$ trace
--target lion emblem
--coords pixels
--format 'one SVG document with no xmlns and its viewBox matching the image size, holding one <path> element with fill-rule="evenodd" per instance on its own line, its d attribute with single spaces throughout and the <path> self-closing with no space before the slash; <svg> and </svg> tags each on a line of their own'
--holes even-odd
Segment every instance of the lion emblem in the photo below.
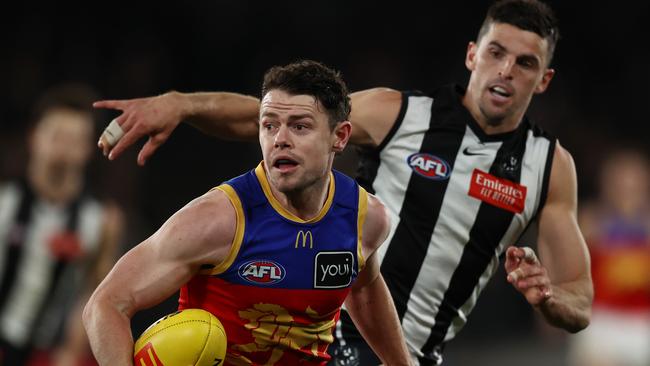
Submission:
<svg viewBox="0 0 650 366">
<path fill-rule="evenodd" d="M 307 326 L 296 323 L 293 316 L 284 308 L 275 304 L 257 303 L 251 308 L 239 312 L 239 317 L 249 322 L 244 326 L 250 330 L 254 339 L 253 343 L 232 346 L 234 348 L 248 353 L 257 352 L 270 352 L 270 358 L 263 364 L 268 366 L 275 365 L 283 356 L 286 350 L 303 352 L 307 348 L 312 357 L 319 357 L 318 346 L 324 343 L 328 344 L 333 342 L 333 336 L 331 330 L 335 324 L 333 313 L 320 315 L 309 306 L 305 309 L 305 313 L 314 321 Z M 231 360 L 236 364 L 242 363 Z"/>
</svg>

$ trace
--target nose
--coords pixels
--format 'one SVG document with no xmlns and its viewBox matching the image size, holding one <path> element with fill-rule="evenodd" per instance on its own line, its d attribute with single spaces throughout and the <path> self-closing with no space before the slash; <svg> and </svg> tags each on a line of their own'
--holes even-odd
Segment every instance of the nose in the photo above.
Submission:
<svg viewBox="0 0 650 366">
<path fill-rule="evenodd" d="M 515 62 L 514 58 L 510 57 L 507 57 L 501 62 L 499 72 L 499 76 L 506 79 L 512 79 L 512 75 L 513 69 Z"/>
<path fill-rule="evenodd" d="M 288 127 L 284 125 L 281 125 L 278 129 L 277 133 L 275 135 L 274 142 L 274 146 L 277 148 L 282 148 L 289 147 L 290 143 Z"/>
</svg>

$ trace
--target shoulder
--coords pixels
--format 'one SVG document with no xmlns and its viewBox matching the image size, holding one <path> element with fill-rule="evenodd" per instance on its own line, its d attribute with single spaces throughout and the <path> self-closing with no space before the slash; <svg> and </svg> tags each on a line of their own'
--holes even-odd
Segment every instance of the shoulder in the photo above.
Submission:
<svg viewBox="0 0 650 366">
<path fill-rule="evenodd" d="M 558 141 L 555 145 L 555 149 L 553 153 L 553 159 L 551 177 L 551 186 L 556 181 L 568 182 L 572 180 L 576 181 L 576 169 L 574 160 L 569 151 L 562 146 Z"/>
<path fill-rule="evenodd" d="M 388 133 L 398 117 L 402 104 L 402 92 L 393 89 L 383 87 L 359 91 L 351 94 L 352 108 L 350 119 L 353 126 L 351 140 L 353 144 L 372 146 L 378 146 Z"/>
<path fill-rule="evenodd" d="M 366 258 L 371 254 L 384 242 L 388 235 L 391 222 L 386 208 L 379 198 L 369 193 L 368 192 L 366 219 L 363 226 L 362 240 L 364 251 Z"/>
<path fill-rule="evenodd" d="M 385 87 L 377 87 L 375 88 L 367 89 L 355 92 L 349 95 L 353 101 L 361 103 L 379 103 L 384 102 L 393 103 L 397 102 L 401 103 L 402 93 L 399 91 L 391 88 Z"/>
<path fill-rule="evenodd" d="M 171 217 L 177 216 L 181 218 L 182 223 L 193 226 L 208 224 L 208 227 L 228 227 L 230 220 L 235 218 L 234 208 L 231 202 L 231 196 L 235 195 L 234 190 L 228 189 L 231 186 L 223 185 L 211 190 L 193 200 Z M 227 225 L 219 225 L 224 222 Z M 226 187 L 225 190 L 220 188 Z"/>
<path fill-rule="evenodd" d="M 577 178 L 575 165 L 572 155 L 557 141 L 554 152 L 549 185 L 548 198 L 548 203 L 559 202 L 570 204 L 573 206 L 577 205 Z"/>
<path fill-rule="evenodd" d="M 193 200 L 170 217 L 152 237 L 153 241 L 169 249 L 185 261 L 195 263 L 209 263 L 220 262 L 226 255 L 235 234 L 237 221 L 235 210 L 226 194 L 218 189 L 214 189 Z"/>
</svg>

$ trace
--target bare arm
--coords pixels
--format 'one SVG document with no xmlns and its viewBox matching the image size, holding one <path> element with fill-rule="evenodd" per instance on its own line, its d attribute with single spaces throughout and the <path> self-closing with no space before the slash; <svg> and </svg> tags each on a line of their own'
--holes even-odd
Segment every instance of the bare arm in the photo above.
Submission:
<svg viewBox="0 0 650 366">
<path fill-rule="evenodd" d="M 138 156 L 138 164 L 143 165 L 150 158 L 158 147 L 164 143 L 181 121 L 186 121 L 206 134 L 226 139 L 254 141 L 258 135 L 259 99 L 252 97 L 229 92 L 189 93 L 168 92 L 159 96 L 126 100 L 107 100 L 94 103 L 95 107 L 119 110 L 123 112 L 116 120 L 125 134 L 114 146 L 110 145 L 104 137 L 100 138 L 98 145 L 110 160 L 116 159 L 127 148 L 145 136 L 149 137 Z M 359 145 L 377 146 L 389 132 L 398 115 L 401 104 L 401 92 L 386 88 L 375 88 L 351 94 L 352 106 L 351 121 L 353 125 L 351 143 Z"/>
<path fill-rule="evenodd" d="M 156 233 L 132 249 L 122 257 L 92 295 L 83 312 L 83 321 L 94 353 L 100 365 L 132 365 L 133 341 L 130 328 L 130 319 L 136 311 L 155 305 L 172 294 L 198 271 L 201 264 L 210 263 L 220 263 L 226 256 L 234 235 L 236 219 L 235 212 L 225 195 L 220 190 L 215 190 L 195 200 L 172 216 Z"/>
<path fill-rule="evenodd" d="M 366 265 L 354 285 L 345 303 L 348 311 L 355 324 L 364 338 L 383 362 L 388 365 L 410 365 L 410 358 L 395 308 L 391 296 L 380 272 L 380 266 L 375 253 L 376 248 L 386 239 L 390 225 L 388 217 L 382 204 L 373 196 L 369 196 L 368 213 L 363 232 L 363 247 L 367 259 Z"/>
<path fill-rule="evenodd" d="M 128 147 L 145 136 L 149 137 L 138 156 L 138 164 L 143 165 L 159 146 L 163 144 L 180 122 L 185 120 L 204 133 L 222 138 L 255 141 L 258 131 L 259 99 L 241 94 L 223 92 L 201 93 L 189 93 L 170 92 L 158 96 L 126 100 L 108 100 L 95 102 L 93 107 L 121 110 L 122 114 L 116 119 L 125 134 L 114 147 L 109 145 L 104 137 L 100 138 L 98 145 L 109 159 L 113 160 L 118 156 Z"/>
<path fill-rule="evenodd" d="M 351 94 L 352 108 L 350 119 L 353 125 L 352 134 L 350 141 L 352 144 L 377 147 L 387 135 L 395 122 L 400 111 L 402 100 L 402 94 L 398 91 L 387 88 L 374 88 L 357 92 Z"/>
<path fill-rule="evenodd" d="M 590 271 L 590 259 L 587 247 L 577 222 L 577 181 L 574 163 L 569 153 L 558 144 L 555 151 L 551 174 L 547 201 L 540 215 L 538 245 L 541 263 L 527 263 L 522 266 L 524 278 L 514 281 L 509 278 L 516 288 L 525 295 L 530 304 L 539 310 L 550 324 L 572 332 L 577 332 L 588 326 L 590 319 L 593 290 Z M 518 248 L 509 248 L 506 266 L 521 255 Z"/>
</svg>

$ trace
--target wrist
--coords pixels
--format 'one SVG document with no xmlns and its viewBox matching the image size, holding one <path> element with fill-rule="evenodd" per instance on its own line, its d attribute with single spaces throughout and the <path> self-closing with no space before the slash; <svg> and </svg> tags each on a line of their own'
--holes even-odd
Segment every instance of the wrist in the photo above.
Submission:
<svg viewBox="0 0 650 366">
<path fill-rule="evenodd" d="M 194 107 L 191 99 L 188 94 L 173 90 L 164 94 L 168 98 L 173 102 L 169 105 L 175 106 L 176 111 L 178 119 L 181 122 L 186 119 L 192 116 L 194 112 Z"/>
</svg>

